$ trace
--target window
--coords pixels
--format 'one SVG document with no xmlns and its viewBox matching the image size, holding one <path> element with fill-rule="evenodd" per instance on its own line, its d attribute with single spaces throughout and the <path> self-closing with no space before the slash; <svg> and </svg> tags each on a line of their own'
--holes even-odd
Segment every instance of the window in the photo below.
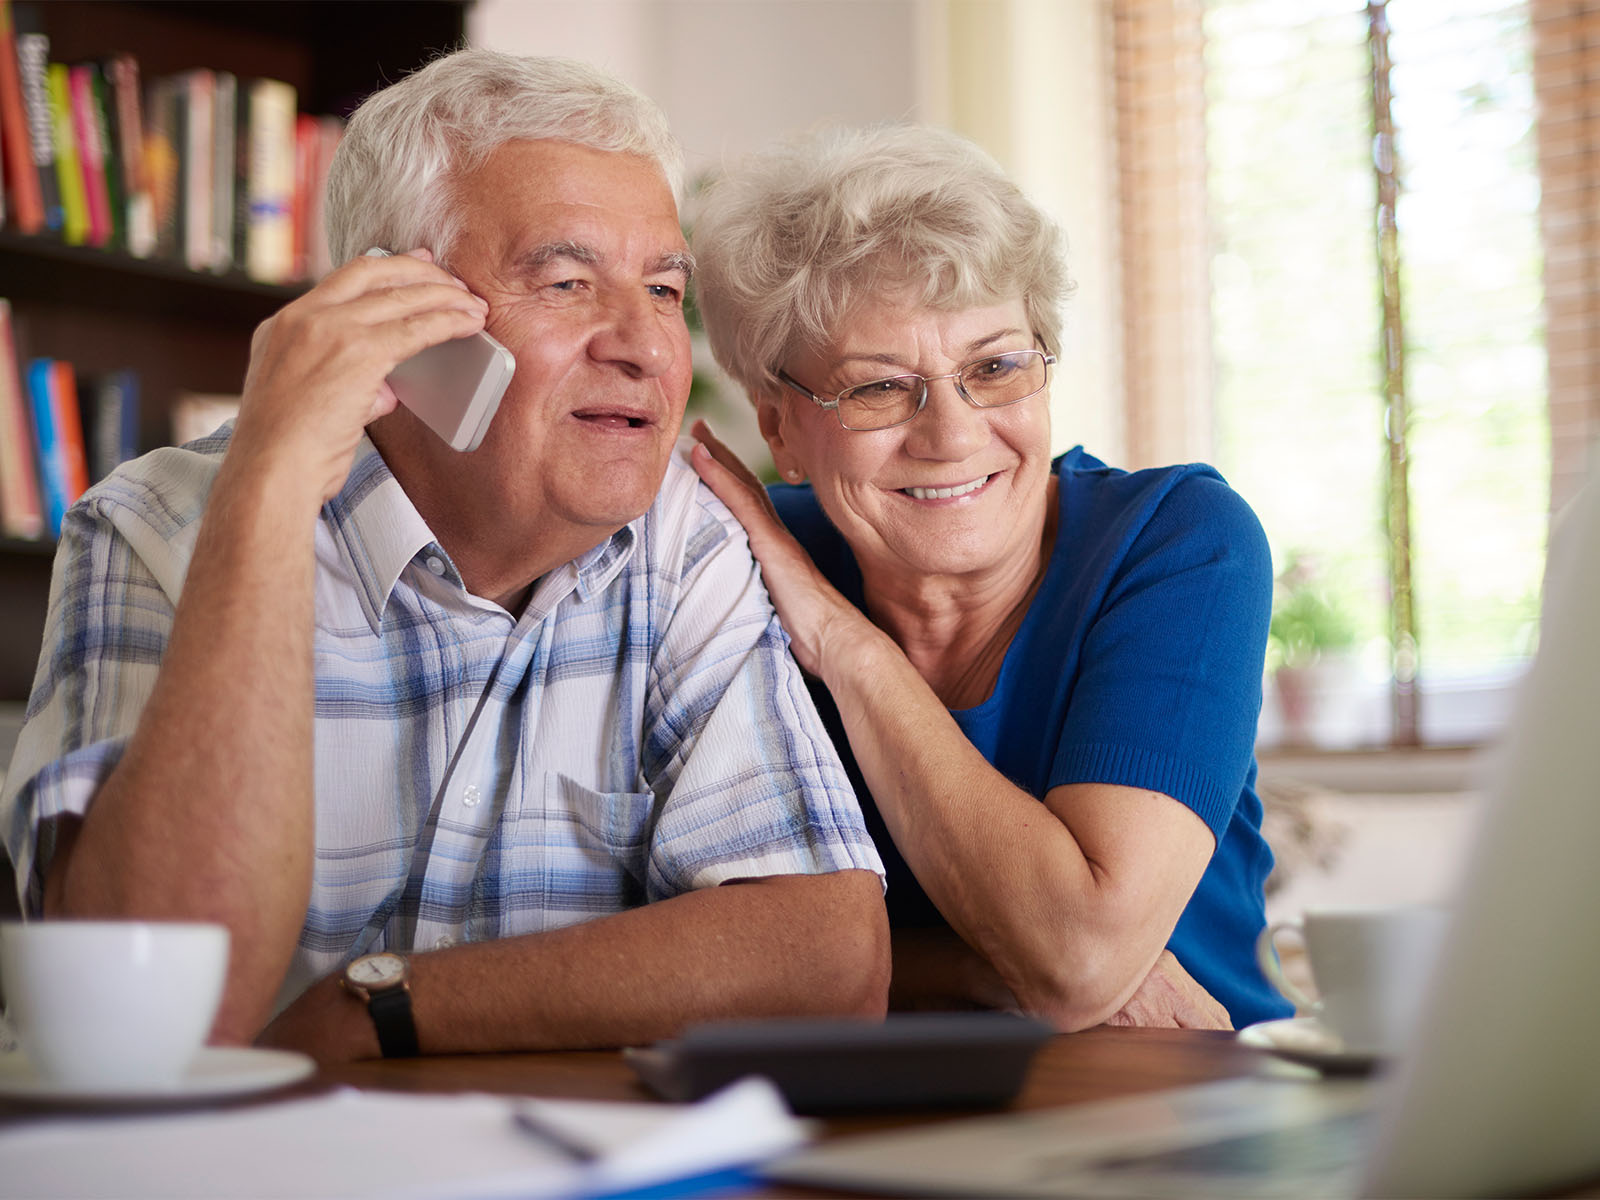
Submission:
<svg viewBox="0 0 1600 1200">
<path fill-rule="evenodd" d="M 1198 23 L 1201 38 L 1174 36 L 1175 52 L 1203 60 L 1204 158 L 1212 458 L 1263 518 L 1282 580 L 1274 656 L 1286 666 L 1263 720 L 1263 737 L 1345 746 L 1402 741 L 1476 741 L 1498 726 L 1509 686 L 1534 646 L 1552 477 L 1531 6 L 1512 0 L 1217 0 L 1134 3 L 1125 8 L 1166 11 L 1177 34 Z M 1393 167 L 1393 270 L 1385 274 L 1376 164 Z M 1139 323 L 1137 295 L 1128 291 L 1130 342 Z M 1410 580 L 1410 617 L 1399 581 Z M 1374 137 L 1392 119 L 1393 139 Z"/>
</svg>

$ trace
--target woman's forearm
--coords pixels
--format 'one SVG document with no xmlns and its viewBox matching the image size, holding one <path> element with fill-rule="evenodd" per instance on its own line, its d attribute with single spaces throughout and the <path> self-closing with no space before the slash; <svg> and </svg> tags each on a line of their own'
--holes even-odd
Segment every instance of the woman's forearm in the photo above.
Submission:
<svg viewBox="0 0 1600 1200">
<path fill-rule="evenodd" d="M 1063 999 L 1081 991 L 1073 983 L 1089 975 L 1094 952 L 1083 942 L 1101 898 L 1095 872 L 1067 828 L 1033 797 L 1011 783 L 973 747 L 918 672 L 890 638 L 861 615 L 850 639 L 835 639 L 820 672 L 839 709 L 856 760 L 897 847 L 932 900 L 959 935 L 989 961 L 1022 1006 L 1034 1012 L 1061 1008 Z"/>
</svg>

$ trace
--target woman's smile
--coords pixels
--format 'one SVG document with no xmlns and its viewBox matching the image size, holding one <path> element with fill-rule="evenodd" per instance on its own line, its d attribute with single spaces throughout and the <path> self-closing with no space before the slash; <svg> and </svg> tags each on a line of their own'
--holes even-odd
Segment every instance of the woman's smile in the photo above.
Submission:
<svg viewBox="0 0 1600 1200">
<path fill-rule="evenodd" d="M 985 487 L 995 477 L 992 473 L 967 482 L 946 486 L 919 487 L 915 486 L 898 489 L 901 493 L 919 501 L 939 501 L 956 499 L 970 495 Z"/>
</svg>

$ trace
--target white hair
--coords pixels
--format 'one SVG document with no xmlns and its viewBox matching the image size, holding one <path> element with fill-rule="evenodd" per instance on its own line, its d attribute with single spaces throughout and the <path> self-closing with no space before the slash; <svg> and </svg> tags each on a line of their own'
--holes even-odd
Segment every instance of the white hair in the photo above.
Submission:
<svg viewBox="0 0 1600 1200">
<path fill-rule="evenodd" d="M 744 160 L 711 185 L 693 224 L 697 301 L 715 358 L 754 398 L 779 386 L 774 373 L 795 353 L 820 350 L 837 336 L 857 305 L 892 292 L 946 312 L 1020 297 L 1035 335 L 1050 353 L 1060 353 L 1061 305 L 1070 291 L 1059 230 L 980 148 L 953 133 L 926 126 L 892 125 L 808 135 Z"/>
<path fill-rule="evenodd" d="M 498 147 L 514 140 L 559 140 L 598 150 L 636 154 L 656 163 L 676 196 L 682 186 L 682 153 L 658 107 L 639 92 L 584 63 L 558 58 L 521 57 L 483 49 L 465 49 L 442 57 L 366 99 L 352 116 L 331 164 L 327 186 L 326 218 L 332 261 L 339 264 L 376 246 L 397 251 L 425 246 L 444 262 L 459 231 L 452 191 L 454 181 L 482 164 Z"/>
</svg>

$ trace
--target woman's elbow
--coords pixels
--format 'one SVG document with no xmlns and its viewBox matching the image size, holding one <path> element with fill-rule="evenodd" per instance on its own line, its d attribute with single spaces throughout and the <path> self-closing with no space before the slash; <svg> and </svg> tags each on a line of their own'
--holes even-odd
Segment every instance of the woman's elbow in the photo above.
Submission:
<svg viewBox="0 0 1600 1200">
<path fill-rule="evenodd" d="M 1079 944 L 1060 951 L 1035 964 L 1031 970 L 1017 972 L 1018 977 L 1010 983 L 1022 1011 L 1049 1023 L 1060 1032 L 1075 1032 L 1102 1024 L 1117 1013 L 1137 986 L 1137 980 L 1128 979 L 1126 968 L 1115 954 Z"/>
</svg>

